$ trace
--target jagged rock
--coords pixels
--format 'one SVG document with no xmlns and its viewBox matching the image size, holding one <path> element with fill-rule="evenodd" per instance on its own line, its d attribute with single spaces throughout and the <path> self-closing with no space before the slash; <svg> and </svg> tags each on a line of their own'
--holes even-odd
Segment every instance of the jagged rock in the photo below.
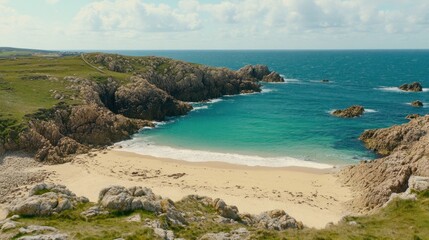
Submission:
<svg viewBox="0 0 429 240">
<path fill-rule="evenodd" d="M 405 91 L 419 92 L 423 90 L 421 83 L 417 82 L 412 82 L 414 83 L 404 84 L 398 87 L 402 90 Z"/>
<path fill-rule="evenodd" d="M 405 117 L 405 118 L 409 120 L 414 119 L 420 117 L 420 115 L 418 114 L 410 114 Z"/>
<path fill-rule="evenodd" d="M 243 240 L 250 239 L 250 232 L 245 228 L 240 228 L 227 233 L 223 232 L 215 233 L 208 233 L 202 236 L 199 240 Z"/>
<path fill-rule="evenodd" d="M 360 211 L 368 211 L 383 206 L 389 199 L 392 193 L 402 193 L 408 188 L 410 176 L 415 175 L 429 177 L 429 147 L 429 135 L 426 134 L 429 130 L 429 116 L 424 116 L 412 120 L 408 123 L 383 129 L 365 131 L 360 138 L 365 144 L 369 148 L 385 156 L 376 160 L 344 168 L 339 174 L 344 183 L 351 186 L 361 193 L 352 200 L 353 205 Z"/>
<path fill-rule="evenodd" d="M 98 206 L 92 206 L 94 207 L 90 207 L 88 210 L 81 212 L 81 216 L 88 218 L 89 218 L 101 215 L 108 215 L 109 213 L 109 212 L 104 210 Z"/>
<path fill-rule="evenodd" d="M 253 65 L 255 66 L 250 65 L 246 65 L 246 66 L 238 70 L 237 73 L 239 76 L 245 79 L 252 79 L 252 78 L 260 81 L 264 79 L 263 78 L 271 73 L 266 65 Z"/>
<path fill-rule="evenodd" d="M 78 203 L 82 201 L 89 201 L 84 198 L 78 198 L 75 194 L 68 190 L 65 186 L 52 184 L 47 184 L 43 183 L 35 186 L 31 189 L 28 197 L 23 199 L 18 199 L 12 202 L 8 209 L 12 213 L 25 216 L 47 216 L 52 214 L 61 212 L 65 210 L 71 209 Z"/>
<path fill-rule="evenodd" d="M 220 216 L 231 219 L 236 220 L 240 220 L 240 218 L 238 214 L 238 209 L 236 206 L 228 205 L 222 200 L 218 198 L 213 201 L 213 206 L 219 214 Z"/>
<path fill-rule="evenodd" d="M 364 112 L 364 108 L 361 106 L 355 105 L 345 109 L 332 111 L 332 115 L 343 118 L 350 118 L 357 117 L 361 116 Z"/>
<path fill-rule="evenodd" d="M 68 239 L 68 235 L 66 234 L 56 233 L 58 234 L 52 234 L 40 235 L 28 236 L 24 236 L 17 239 L 19 240 L 66 240 Z"/>
<path fill-rule="evenodd" d="M 161 197 L 154 194 L 151 189 L 147 188 L 139 187 L 126 188 L 121 186 L 111 186 L 100 191 L 99 200 L 101 206 L 108 209 L 123 212 L 127 212 L 141 209 L 158 214 L 166 214 L 167 219 L 174 224 L 185 225 L 187 223 L 183 216 L 183 214 L 176 209 L 173 202 L 168 199 L 162 199 Z"/>
<path fill-rule="evenodd" d="M 255 221 L 254 225 L 263 228 L 270 230 L 275 230 L 280 231 L 293 228 L 294 229 L 300 229 L 304 228 L 302 223 L 297 221 L 293 218 L 291 217 L 282 210 L 273 210 L 271 211 L 265 212 L 255 217 Z"/>
<path fill-rule="evenodd" d="M 412 102 L 411 101 L 411 106 L 416 107 L 423 107 L 423 103 L 421 101 L 417 100 Z"/>
<path fill-rule="evenodd" d="M 284 78 L 279 75 L 279 74 L 275 72 L 271 72 L 271 73 L 263 77 L 262 81 L 265 82 L 284 82 Z"/>
<path fill-rule="evenodd" d="M 133 118 L 153 120 L 164 120 L 165 117 L 183 115 L 190 111 L 193 108 L 188 104 L 177 100 L 164 91 L 149 83 L 147 80 L 135 77 L 132 83 L 119 87 L 115 94 L 115 105 L 117 112 L 127 117 Z"/>
</svg>

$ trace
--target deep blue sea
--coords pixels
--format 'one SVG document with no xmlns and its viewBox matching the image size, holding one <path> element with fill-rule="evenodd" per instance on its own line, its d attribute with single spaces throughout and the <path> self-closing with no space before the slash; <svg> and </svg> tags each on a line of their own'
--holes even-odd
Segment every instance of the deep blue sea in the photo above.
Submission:
<svg viewBox="0 0 429 240">
<path fill-rule="evenodd" d="M 186 116 L 172 119 L 151 130 L 147 129 L 136 135 L 133 140 L 122 143 L 130 150 L 149 155 L 195 161 L 221 161 L 240 164 L 268 166 L 302 166 L 325 167 L 321 164 L 339 165 L 356 163 L 363 159 L 372 159 L 376 156 L 364 148 L 358 137 L 366 129 L 386 127 L 407 122 L 405 116 L 412 113 L 429 114 L 429 50 L 371 50 L 343 51 L 109 51 L 121 54 L 136 56 L 162 56 L 219 67 L 227 67 L 236 70 L 248 64 L 265 64 L 285 77 L 286 82 L 279 84 L 263 84 L 263 93 L 220 98 L 204 104 L 194 103 L 195 110 Z M 362 117 L 350 119 L 342 119 L 331 116 L 330 111 L 356 104 L 363 105 L 367 111 Z M 413 81 L 420 81 L 426 89 L 420 93 L 401 92 L 396 86 Z M 415 100 L 420 100 L 426 105 L 422 108 L 414 108 L 408 104 Z M 321 83 L 321 79 L 329 79 L 331 83 Z"/>
</svg>

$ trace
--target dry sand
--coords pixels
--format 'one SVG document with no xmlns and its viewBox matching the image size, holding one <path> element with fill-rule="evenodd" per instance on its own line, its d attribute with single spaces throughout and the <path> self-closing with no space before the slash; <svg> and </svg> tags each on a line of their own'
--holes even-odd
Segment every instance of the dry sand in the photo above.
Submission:
<svg viewBox="0 0 429 240">
<path fill-rule="evenodd" d="M 65 185 L 79 196 L 85 196 L 96 203 L 100 189 L 112 185 L 135 186 L 144 186 L 152 188 L 155 193 L 176 201 L 189 194 L 195 194 L 224 199 L 227 204 L 236 205 L 240 211 L 255 214 L 274 209 L 282 209 L 309 227 L 324 228 L 328 222 L 337 222 L 347 213 L 345 203 L 351 199 L 351 191 L 339 183 L 331 170 L 322 170 L 299 168 L 279 168 L 251 167 L 212 162 L 202 163 L 194 163 L 168 159 L 163 159 L 115 150 L 96 151 L 96 156 L 83 155 L 76 157 L 74 161 L 66 164 L 49 166 L 43 166 L 42 170 L 52 172 L 46 181 Z M 34 168 L 35 172 L 42 169 Z"/>
</svg>

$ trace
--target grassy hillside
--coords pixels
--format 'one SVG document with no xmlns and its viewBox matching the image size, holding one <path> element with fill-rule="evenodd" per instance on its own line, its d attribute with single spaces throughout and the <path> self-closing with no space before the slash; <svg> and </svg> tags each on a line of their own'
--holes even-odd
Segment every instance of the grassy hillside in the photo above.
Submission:
<svg viewBox="0 0 429 240">
<path fill-rule="evenodd" d="M 95 81 L 102 81 L 110 77 L 114 78 L 121 81 L 126 81 L 131 75 L 106 70 L 100 71 L 90 66 L 79 56 L 57 57 L 46 57 L 33 56 L 29 57 L 7 58 L 0 59 L 0 134 L 5 131 L 10 127 L 19 125 L 25 121 L 23 117 L 27 114 L 31 114 L 42 108 L 50 108 L 62 101 L 71 104 L 79 103 L 80 99 L 76 92 L 70 89 L 71 83 L 63 78 L 67 76 L 76 76 L 91 79 Z M 64 95 L 65 99 L 55 99 L 56 92 Z"/>
<path fill-rule="evenodd" d="M 23 226 L 32 224 L 56 227 L 61 232 L 66 233 L 74 239 L 112 239 L 121 237 L 125 239 L 159 239 L 150 228 L 139 222 L 128 222 L 127 218 L 136 214 L 140 215 L 142 220 L 157 220 L 166 225 L 168 229 L 173 230 L 176 237 L 181 237 L 187 239 L 196 239 L 209 232 L 228 232 L 241 227 L 246 227 L 250 233 L 250 239 L 369 239 L 429 239 L 429 191 L 419 193 L 418 201 L 402 200 L 393 201 L 388 207 L 373 215 L 358 217 L 347 217 L 340 223 L 322 230 L 318 230 L 306 228 L 302 230 L 291 230 L 280 232 L 263 230 L 247 227 L 239 223 L 222 224 L 215 221 L 216 215 L 215 210 L 211 207 L 204 207 L 196 202 L 188 201 L 177 202 L 176 207 L 187 212 L 194 212 L 201 216 L 205 216 L 205 221 L 191 222 L 188 226 L 182 227 L 169 224 L 164 217 L 141 211 L 123 214 L 112 214 L 91 219 L 85 219 L 79 215 L 85 209 L 89 208 L 92 204 L 81 205 L 75 210 L 67 211 L 55 216 L 42 218 L 22 218 L 18 220 Z M 10 230 L 2 234 L 17 238 L 21 235 L 15 230 Z"/>
</svg>

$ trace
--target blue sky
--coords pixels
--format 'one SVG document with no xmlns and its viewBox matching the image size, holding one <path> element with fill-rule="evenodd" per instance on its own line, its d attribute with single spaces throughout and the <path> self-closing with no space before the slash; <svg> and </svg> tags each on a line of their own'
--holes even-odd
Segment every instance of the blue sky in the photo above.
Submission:
<svg viewBox="0 0 429 240">
<path fill-rule="evenodd" d="M 234 49 L 332 49 L 429 48 L 429 0 L 206 0 L 181 0 L 177 1 L 165 0 L 158 1 L 144 0 L 0 0 L 0 46 L 5 46 L 48 49 Z"/>
</svg>

